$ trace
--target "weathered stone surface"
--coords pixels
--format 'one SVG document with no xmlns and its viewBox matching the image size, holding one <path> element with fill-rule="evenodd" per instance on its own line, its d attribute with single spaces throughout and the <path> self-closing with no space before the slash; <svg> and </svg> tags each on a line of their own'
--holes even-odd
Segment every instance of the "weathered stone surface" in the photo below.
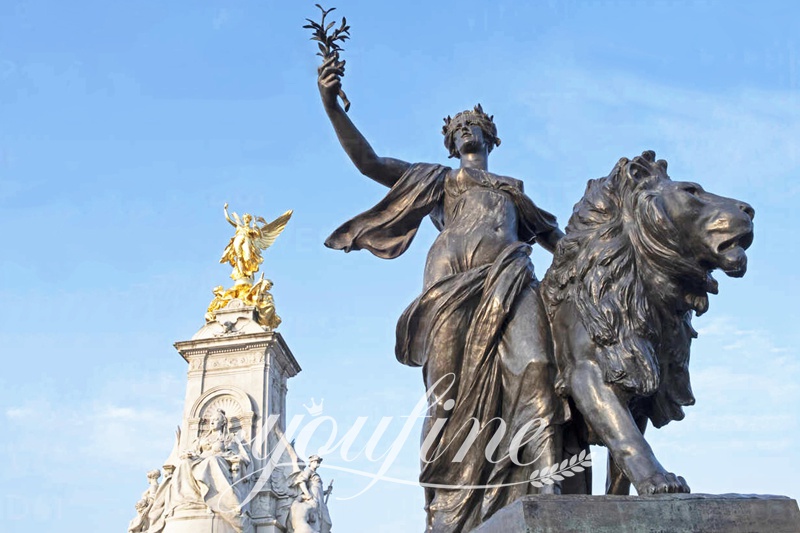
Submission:
<svg viewBox="0 0 800 533">
<path fill-rule="evenodd" d="M 555 496 L 545 495 L 524 497 L 503 509 L 472 533 L 567 533 L 571 532 L 616 533 L 800 533 L 800 512 L 796 501 L 783 496 L 726 494 L 722 495 L 694 494 L 668 494 L 651 496 L 597 496 L 569 495 Z"/>
</svg>

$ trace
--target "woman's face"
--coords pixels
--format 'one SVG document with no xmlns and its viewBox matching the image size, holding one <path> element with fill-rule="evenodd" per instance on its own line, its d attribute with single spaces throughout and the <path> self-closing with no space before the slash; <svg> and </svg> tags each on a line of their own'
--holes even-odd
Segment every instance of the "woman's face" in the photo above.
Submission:
<svg viewBox="0 0 800 533">
<path fill-rule="evenodd" d="M 458 122 L 454 127 L 453 140 L 458 153 L 462 155 L 469 153 L 476 153 L 481 151 L 486 147 L 486 142 L 483 131 L 479 125 L 470 123 L 469 121 Z"/>
<path fill-rule="evenodd" d="M 219 431 L 220 430 L 224 427 L 225 423 L 225 418 L 221 415 L 216 415 L 211 421 L 211 425 L 212 429 Z"/>
</svg>

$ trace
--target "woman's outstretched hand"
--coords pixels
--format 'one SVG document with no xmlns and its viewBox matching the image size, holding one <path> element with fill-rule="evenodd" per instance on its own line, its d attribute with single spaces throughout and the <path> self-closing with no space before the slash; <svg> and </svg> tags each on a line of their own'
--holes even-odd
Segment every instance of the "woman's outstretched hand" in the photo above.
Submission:
<svg viewBox="0 0 800 533">
<path fill-rule="evenodd" d="M 345 60 L 339 61 L 339 53 L 335 53 L 325 59 L 318 69 L 318 85 L 323 103 L 327 107 L 335 107 L 337 96 L 341 96 L 345 107 L 346 112 L 350 104 L 343 92 L 341 78 L 344 74 L 345 66 Z"/>
</svg>

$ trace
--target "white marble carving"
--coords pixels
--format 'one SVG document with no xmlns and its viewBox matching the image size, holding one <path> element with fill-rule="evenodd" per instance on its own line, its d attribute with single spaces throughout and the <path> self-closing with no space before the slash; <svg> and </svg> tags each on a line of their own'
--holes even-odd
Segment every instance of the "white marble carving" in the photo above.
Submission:
<svg viewBox="0 0 800 533">
<path fill-rule="evenodd" d="M 247 472 L 253 465 L 254 461 L 248 445 L 228 430 L 228 420 L 225 412 L 218 409 L 211 420 L 209 429 L 196 439 L 190 447 L 183 452 L 172 476 L 167 491 L 167 520 L 176 513 L 182 511 L 205 511 L 222 519 L 230 529 L 239 533 L 249 528 L 249 514 L 246 501 L 249 491 Z"/>
<path fill-rule="evenodd" d="M 162 474 L 158 469 L 147 472 L 148 487 L 144 492 L 140 500 L 136 503 L 135 507 L 138 515 L 130 522 L 128 529 L 128 533 L 140 533 L 147 532 L 150 527 L 149 514 L 153 506 L 159 486 L 158 480 Z"/>
<path fill-rule="evenodd" d="M 291 505 L 289 524 L 287 530 L 294 533 L 330 533 L 332 524 L 326 501 L 332 489 L 332 483 L 326 490 L 317 470 L 323 459 L 315 454 L 309 458 L 309 464 L 305 469 L 293 476 L 292 485 L 297 488 L 297 497 Z"/>
<path fill-rule="evenodd" d="M 254 308 L 243 305 L 230 305 L 217 312 L 215 320 L 204 325 L 190 340 L 176 343 L 176 348 L 188 364 L 187 385 L 183 419 L 173 451 L 163 465 L 164 481 L 159 485 L 157 476 L 136 506 L 137 515 L 129 525 L 129 533 L 278 533 L 286 531 L 289 509 L 297 493 L 286 481 L 293 468 L 265 469 L 270 474 L 263 486 L 255 482 L 268 464 L 269 453 L 275 446 L 279 437 L 265 427 L 270 415 L 278 415 L 277 429 L 282 433 L 285 422 L 286 381 L 301 370 L 279 333 L 266 329 L 257 322 Z"/>
</svg>

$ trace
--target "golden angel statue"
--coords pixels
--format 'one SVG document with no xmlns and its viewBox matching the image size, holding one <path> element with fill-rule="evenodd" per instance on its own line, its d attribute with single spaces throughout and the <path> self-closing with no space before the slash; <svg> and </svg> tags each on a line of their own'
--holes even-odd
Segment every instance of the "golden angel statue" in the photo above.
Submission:
<svg viewBox="0 0 800 533">
<path fill-rule="evenodd" d="M 224 251 L 219 263 L 228 263 L 234 268 L 230 277 L 235 281 L 234 286 L 226 290 L 222 285 L 213 289 L 214 299 L 209 305 L 205 318 L 207 322 L 215 321 L 217 311 L 225 308 L 234 299 L 242 301 L 246 305 L 256 307 L 258 322 L 267 329 L 275 329 L 282 322 L 276 312 L 273 297 L 269 292 L 273 284 L 269 279 L 265 279 L 263 272 L 258 280 L 253 279 L 255 274 L 263 261 L 261 252 L 272 245 L 285 228 L 294 211 L 290 210 L 269 223 L 263 217 L 254 217 L 246 212 L 241 218 L 234 212 L 229 215 L 227 202 L 224 206 L 225 219 L 237 229 Z"/>
<path fill-rule="evenodd" d="M 292 210 L 287 211 L 273 221 L 268 223 L 263 217 L 254 217 L 246 212 L 241 218 L 234 212 L 231 217 L 228 212 L 228 203 L 224 205 L 225 219 L 236 228 L 236 232 L 225 249 L 219 263 L 228 263 L 234 268 L 230 278 L 235 280 L 236 284 L 253 283 L 253 276 L 258 270 L 263 260 L 260 252 L 271 246 L 283 231 L 292 215 Z"/>
</svg>

